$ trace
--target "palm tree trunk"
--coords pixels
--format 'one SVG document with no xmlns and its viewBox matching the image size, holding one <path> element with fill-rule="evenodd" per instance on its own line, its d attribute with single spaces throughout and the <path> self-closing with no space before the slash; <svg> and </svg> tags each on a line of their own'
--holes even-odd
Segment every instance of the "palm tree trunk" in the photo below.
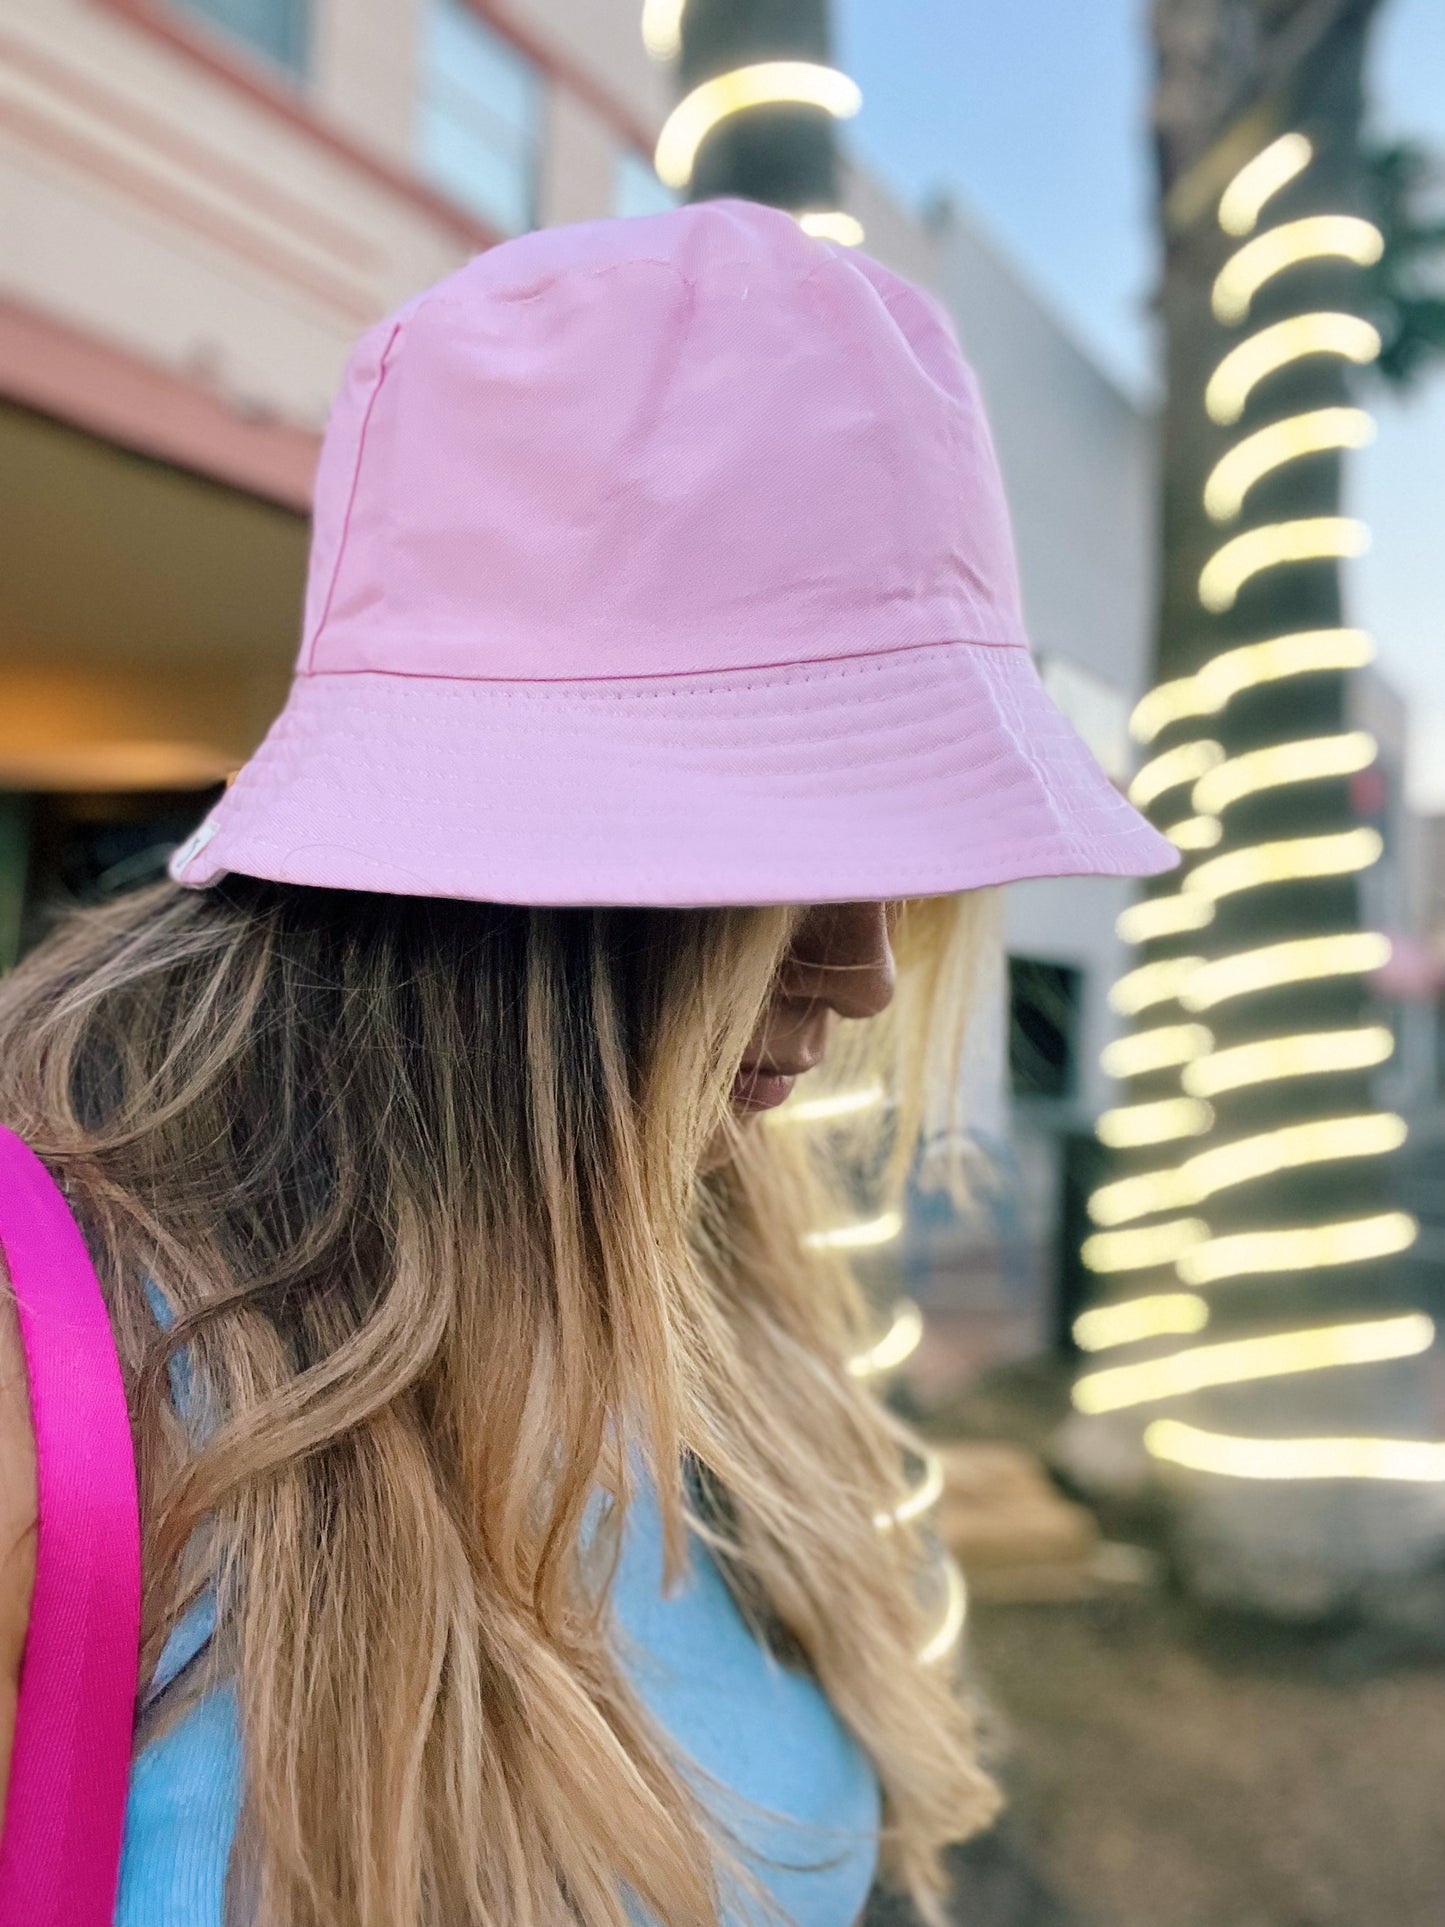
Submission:
<svg viewBox="0 0 1445 1927">
<path fill-rule="evenodd" d="M 733 195 L 793 210 L 830 209 L 837 206 L 836 149 L 833 121 L 819 108 L 788 103 L 752 108 L 721 121 L 701 146 L 688 192 L 692 201 Z M 679 77 L 683 93 L 721 74 L 763 61 L 799 60 L 831 65 L 831 26 L 828 0 L 689 0 L 683 19 Z"/>
<path fill-rule="evenodd" d="M 1356 803 L 1355 781 L 1370 753 L 1349 726 L 1349 667 L 1364 651 L 1343 620 L 1339 562 L 1362 533 L 1341 516 L 1342 447 L 1356 445 L 1366 423 L 1351 396 L 1356 363 L 1372 358 L 1362 310 L 1371 231 L 1360 223 L 1362 58 L 1377 0 L 1154 0 L 1156 153 L 1163 248 L 1162 564 L 1157 659 L 1162 694 L 1147 698 L 1137 717 L 1150 813 L 1186 847 L 1185 871 L 1151 888 L 1137 963 L 1181 966 L 1163 986 L 1136 977 L 1121 988 L 1138 1033 L 1175 1033 L 1179 1058 L 1135 1077 L 1116 1133 L 1140 1137 L 1116 1175 L 1140 1182 L 1094 1195 L 1105 1302 L 1155 1306 L 1162 1333 L 1091 1362 L 1076 1391 L 1081 1408 L 1125 1412 L 1173 1483 L 1182 1545 L 1204 1589 L 1291 1609 L 1322 1607 L 1381 1571 L 1407 1565 L 1435 1540 L 1435 1500 L 1346 1479 L 1296 1475 L 1365 1462 L 1360 1438 L 1425 1429 L 1423 1379 L 1415 1358 L 1429 1328 L 1411 1309 L 1400 1249 L 1411 1233 L 1388 1197 L 1394 1122 L 1371 1103 L 1370 1058 L 1383 1044 L 1368 1007 L 1369 935 L 1361 931 L 1358 876 L 1379 854 Z M 1283 358 L 1248 385 L 1228 378 L 1272 344 Z M 1333 1438 L 1336 1455 L 1280 1452 L 1279 1440 Z M 1109 1382 L 1099 1370 L 1153 1359 L 1161 1371 Z M 1393 1522 L 1386 1533 L 1351 1530 L 1352 1507 Z M 1283 1339 L 1270 1351 L 1212 1353 L 1217 1343 Z M 1177 1395 L 1182 1372 L 1204 1388 Z"/>
</svg>

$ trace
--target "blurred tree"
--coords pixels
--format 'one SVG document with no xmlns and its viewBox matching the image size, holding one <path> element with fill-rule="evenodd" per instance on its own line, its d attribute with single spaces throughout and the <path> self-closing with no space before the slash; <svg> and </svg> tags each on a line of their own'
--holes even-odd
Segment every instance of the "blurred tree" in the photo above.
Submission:
<svg viewBox="0 0 1445 1927">
<path fill-rule="evenodd" d="M 1390 1149 L 1401 1129 L 1373 1105 L 1370 1073 L 1388 1042 L 1370 1016 L 1362 879 L 1378 857 L 1379 781 L 1361 782 L 1371 751 L 1351 725 L 1349 683 L 1368 651 L 1343 618 L 1339 562 L 1362 547 L 1366 531 L 1341 512 L 1342 457 L 1371 433 L 1354 391 L 1363 365 L 1405 382 L 1445 340 L 1445 307 L 1427 272 L 1445 237 L 1420 211 L 1429 168 L 1412 148 L 1368 150 L 1362 134 L 1364 50 L 1380 0 L 1153 0 L 1155 154 L 1164 266 L 1160 302 L 1164 347 L 1158 690 L 1137 712 L 1143 802 L 1184 852 L 1185 871 L 1150 886 L 1139 962 L 1166 968 L 1124 989 L 1139 1031 L 1193 1039 L 1146 1068 L 1147 1043 L 1114 1141 L 1133 1144 L 1115 1175 L 1140 1183 L 1095 1194 L 1095 1219 L 1126 1234 L 1102 1252 L 1112 1298 L 1166 1304 L 1178 1333 L 1207 1315 L 1203 1338 L 1168 1341 L 1175 1355 L 1216 1341 L 1322 1329 L 1342 1354 L 1387 1344 L 1381 1320 L 1409 1309 L 1408 1221 L 1390 1207 Z M 1421 1516 L 1374 1544 L 1345 1530 L 1321 1483 L 1292 1487 L 1206 1474 L 1184 1487 L 1181 1514 L 1205 1588 L 1276 1605 L 1319 1606 L 1436 1534 Z M 1221 1436 L 1242 1444 L 1262 1471 L 1270 1438 L 1414 1431 L 1427 1426 L 1418 1377 L 1378 1361 L 1309 1374 L 1288 1350 L 1277 1373 L 1217 1384 L 1186 1399 L 1131 1405 L 1131 1418 L 1186 1419 L 1206 1459 Z M 1395 1321 L 1401 1349 L 1419 1344 L 1421 1324 Z"/>
</svg>

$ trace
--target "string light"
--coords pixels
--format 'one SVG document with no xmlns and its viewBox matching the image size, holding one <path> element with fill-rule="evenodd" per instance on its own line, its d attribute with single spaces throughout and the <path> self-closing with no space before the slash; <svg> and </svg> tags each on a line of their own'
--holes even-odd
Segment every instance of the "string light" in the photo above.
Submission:
<svg viewBox="0 0 1445 1927">
<path fill-rule="evenodd" d="M 1370 1113 L 1291 1124 L 1197 1152 L 1176 1169 L 1131 1176 L 1100 1187 L 1089 1199 L 1089 1214 L 1096 1224 L 1113 1226 L 1166 1209 L 1190 1208 L 1237 1184 L 1317 1163 L 1384 1154 L 1402 1146 L 1408 1133 L 1404 1120 L 1394 1113 Z"/>
<path fill-rule="evenodd" d="M 917 1654 L 918 1662 L 925 1665 L 934 1664 L 946 1657 L 957 1645 L 965 1627 L 967 1616 L 967 1588 L 961 1571 L 952 1559 L 941 1562 L 945 1586 L 945 1603 L 938 1627 Z"/>
<path fill-rule="evenodd" d="M 1181 987 L 1180 1000 L 1191 1012 L 1203 1012 L 1231 999 L 1293 984 L 1339 976 L 1369 974 L 1383 967 L 1392 955 L 1389 938 L 1374 932 L 1349 932 L 1275 943 L 1197 966 Z"/>
<path fill-rule="evenodd" d="M 1303 171 L 1313 157 L 1312 143 L 1302 133 L 1292 132 L 1280 136 L 1241 168 L 1225 189 L 1219 204 L 1218 215 L 1220 227 L 1231 236 L 1243 236 L 1252 232 L 1263 207 L 1269 199 Z"/>
<path fill-rule="evenodd" d="M 862 225 L 853 215 L 841 210 L 814 210 L 800 213 L 795 217 L 803 231 L 812 237 L 829 241 L 848 247 L 859 247 L 865 239 L 865 231 Z"/>
<path fill-rule="evenodd" d="M 860 1379 L 878 1377 L 899 1369 L 918 1348 L 924 1334 L 924 1317 L 918 1305 L 909 1298 L 900 1298 L 894 1303 L 890 1327 L 873 1345 L 848 1360 L 847 1369 L 850 1376 Z"/>
<path fill-rule="evenodd" d="M 1089 1270 L 1105 1275 L 1175 1263 L 1184 1253 L 1208 1237 L 1208 1225 L 1196 1218 L 1185 1218 L 1157 1225 L 1117 1231 L 1096 1232 L 1084 1240 L 1081 1252 L 1082 1261 Z"/>
<path fill-rule="evenodd" d="M 681 54 L 681 29 L 686 0 L 644 0 L 641 23 L 642 38 L 648 53 L 656 61 L 662 63 L 674 61 Z"/>
<path fill-rule="evenodd" d="M 1405 1212 L 1387 1212 L 1365 1218 L 1313 1226 L 1244 1233 L 1204 1240 L 1181 1256 L 1175 1264 L 1182 1281 L 1192 1285 L 1206 1285 L 1234 1278 L 1348 1265 L 1396 1255 L 1410 1248 L 1419 1233 L 1415 1219 Z"/>
<path fill-rule="evenodd" d="M 1073 1389 L 1077 1409 L 1090 1414 L 1113 1411 L 1221 1385 L 1414 1356 L 1428 1350 L 1434 1340 L 1434 1324 L 1425 1314 L 1413 1313 L 1393 1318 L 1304 1330 L 1190 1348 L 1165 1357 L 1129 1365 L 1108 1367 L 1080 1378 Z"/>
<path fill-rule="evenodd" d="M 1173 787 L 1194 782 L 1225 760 L 1225 752 L 1219 743 L 1212 741 L 1197 741 L 1175 747 L 1154 758 L 1140 769 L 1129 786 L 1128 797 L 1136 808 L 1144 809 Z"/>
<path fill-rule="evenodd" d="M 1134 740 L 1143 744 L 1151 743 L 1170 723 L 1209 712 L 1199 696 L 1199 677 L 1195 675 L 1171 680 L 1158 685 L 1139 700 L 1130 716 L 1129 729 Z"/>
<path fill-rule="evenodd" d="M 1445 1481 L 1445 1442 L 1365 1437 L 1278 1439 L 1247 1438 L 1213 1433 L 1172 1420 L 1158 1420 L 1149 1425 L 1144 1434 L 1144 1447 L 1157 1459 L 1204 1473 L 1258 1480 L 1377 1480 L 1408 1483 L 1434 1483 Z"/>
<path fill-rule="evenodd" d="M 1432 1320 L 1416 1315 L 1185 1348 L 1163 1358 L 1091 1372 L 1075 1384 L 1080 1411 L 1105 1412 L 1223 1384 L 1416 1355 L 1434 1341 Z M 1109 1227 L 1200 1204 L 1229 1188 L 1312 1165 L 1388 1154 L 1405 1142 L 1406 1122 L 1391 1112 L 1307 1119 L 1197 1150 L 1175 1168 L 1119 1180 L 1096 1191 L 1087 1205 L 1094 1223 Z M 1220 198 L 1219 225 L 1243 240 L 1214 279 L 1212 312 L 1225 325 L 1244 322 L 1259 291 L 1297 264 L 1331 257 L 1368 267 L 1384 253 L 1380 230 L 1354 215 L 1312 214 L 1254 234 L 1263 205 L 1312 161 L 1310 141 L 1294 132 L 1275 140 L 1238 170 Z M 1099 1122 L 1100 1141 L 1121 1146 L 1205 1135 L 1215 1121 L 1208 1099 L 1220 1093 L 1288 1078 L 1367 1069 L 1389 1057 L 1394 1041 L 1382 1026 L 1258 1038 L 1230 1049 L 1178 1054 L 1182 1096 L 1110 1110 Z M 1114 1240 L 1114 1261 L 1165 1250 L 1185 1288 L 1256 1275 L 1358 1263 L 1406 1250 L 1418 1231 L 1408 1213 L 1388 1212 L 1337 1223 L 1215 1235 L 1197 1218 L 1095 1233 L 1084 1249 Z M 1256 887 L 1357 874 L 1380 860 L 1384 845 L 1378 830 L 1359 827 L 1332 833 L 1277 838 L 1200 861 L 1174 898 L 1149 898 L 1117 926 L 1144 941 L 1188 928 L 1180 902 L 1219 900 Z M 1250 1476 L 1387 1476 L 1408 1463 L 1411 1476 L 1445 1480 L 1445 1444 L 1358 1440 L 1261 1441 L 1229 1438 L 1166 1422 L 1149 1427 L 1145 1440 L 1154 1455 L 1200 1469 Z M 1224 651 L 1193 676 L 1174 679 L 1148 693 L 1130 720 L 1135 739 L 1148 744 L 1176 721 L 1216 714 L 1240 691 L 1284 677 L 1357 667 L 1374 652 L 1361 631 L 1304 631 Z M 1249 796 L 1288 784 L 1344 777 L 1371 766 L 1378 748 L 1366 731 L 1353 731 L 1209 758 L 1190 780 L 1192 814 L 1166 833 L 1183 849 L 1205 849 L 1222 840 L 1222 811 Z M 1380 968 L 1390 957 L 1390 942 L 1377 932 L 1347 932 L 1279 942 L 1192 966 L 1174 982 L 1179 1002 L 1193 1013 L 1230 999 Z M 1364 409 L 1336 405 L 1296 413 L 1238 439 L 1213 466 L 1202 490 L 1205 513 L 1218 525 L 1236 521 L 1255 486 L 1289 462 L 1368 444 L 1375 426 Z M 1258 383 L 1306 355 L 1329 354 L 1362 365 L 1380 355 L 1380 333 L 1358 317 L 1318 311 L 1260 329 L 1221 358 L 1205 390 L 1205 412 L 1222 427 L 1239 421 Z M 1223 615 L 1256 576 L 1282 566 L 1354 558 L 1368 547 L 1368 529 L 1354 517 L 1331 515 L 1276 521 L 1237 534 L 1210 555 L 1197 580 L 1201 607 Z M 1154 1294 L 1084 1314 L 1075 1330 L 1108 1345 L 1157 1335 L 1208 1310 L 1189 1290 Z M 1144 805 L 1168 791 L 1200 756 L 1200 744 L 1185 744 L 1152 758 L 1135 779 Z M 1148 965 L 1122 980 L 1149 991 Z"/>
<path fill-rule="evenodd" d="M 1395 1114 L 1382 1112 L 1305 1121 L 1201 1151 L 1186 1162 L 1180 1176 L 1191 1188 L 1190 1202 L 1200 1202 L 1236 1185 L 1317 1163 L 1385 1154 L 1402 1146 L 1408 1133 L 1404 1119 Z"/>
<path fill-rule="evenodd" d="M 1368 827 L 1327 835 L 1279 840 L 1234 851 L 1200 864 L 1185 882 L 1184 891 L 1215 901 L 1247 889 L 1280 882 L 1357 873 L 1374 865 L 1383 853 L 1383 840 L 1378 831 Z"/>
<path fill-rule="evenodd" d="M 1383 343 L 1378 330 L 1356 315 L 1324 311 L 1286 318 L 1254 333 L 1227 353 L 1212 374 L 1204 396 L 1208 418 L 1224 427 L 1238 422 L 1256 385 L 1297 359 L 1316 354 L 1335 355 L 1356 365 L 1367 365 L 1378 358 Z"/>
<path fill-rule="evenodd" d="M 834 1121 L 840 1118 L 855 1115 L 883 1103 L 885 1093 L 881 1085 L 872 1085 L 809 1099 L 795 1099 L 765 1114 L 769 1128 Z"/>
<path fill-rule="evenodd" d="M 1340 628 L 1297 632 L 1224 651 L 1193 676 L 1161 684 L 1142 698 L 1131 716 L 1130 729 L 1137 741 L 1150 742 L 1166 727 L 1183 717 L 1220 713 L 1234 696 L 1260 684 L 1297 675 L 1363 667 L 1374 659 L 1374 644 L 1364 630 Z"/>
<path fill-rule="evenodd" d="M 1112 1148 L 1135 1148 L 1204 1134 L 1213 1123 L 1214 1113 L 1208 1104 L 1194 1097 L 1176 1097 L 1107 1110 L 1099 1117 L 1096 1128 L 1100 1141 Z"/>
<path fill-rule="evenodd" d="M 1361 267 L 1373 265 L 1383 255 L 1384 239 L 1376 224 L 1353 215 L 1316 214 L 1282 224 L 1246 242 L 1228 259 L 1215 279 L 1211 302 L 1216 319 L 1229 326 L 1246 320 L 1254 296 L 1267 282 L 1285 270 L 1313 259 L 1338 258 Z"/>
<path fill-rule="evenodd" d="M 1081 1349 L 1093 1352 L 1167 1335 L 1188 1335 L 1203 1329 L 1209 1321 L 1209 1307 L 1204 1299 L 1193 1293 L 1174 1292 L 1157 1294 L 1085 1312 L 1074 1321 L 1073 1336 Z"/>
<path fill-rule="evenodd" d="M 1331 407 L 1303 413 L 1260 429 L 1235 445 L 1217 463 L 1206 481 L 1203 500 L 1207 514 L 1217 523 L 1232 521 L 1240 512 L 1248 492 L 1262 477 L 1288 462 L 1328 450 L 1362 448 L 1374 440 L 1374 418 L 1358 407 Z"/>
<path fill-rule="evenodd" d="M 1190 956 L 1144 964 L 1118 979 L 1109 994 L 1110 1006 L 1121 1015 L 1132 1016 L 1153 1005 L 1177 999 L 1193 972 L 1203 962 L 1199 957 Z"/>
<path fill-rule="evenodd" d="M 1341 628 L 1296 632 L 1223 652 L 1198 673 L 1201 688 L 1215 710 L 1222 709 L 1233 697 L 1259 685 L 1301 674 L 1348 669 L 1366 665 L 1374 659 L 1374 643 L 1363 630 Z"/>
<path fill-rule="evenodd" d="M 1206 816 L 1194 815 L 1165 829 L 1162 833 L 1182 851 L 1190 851 L 1211 848 L 1222 839 L 1222 828 L 1217 819 Z"/>
<path fill-rule="evenodd" d="M 1157 1070 L 1186 1064 L 1212 1050 L 1214 1040 L 1211 1032 L 1204 1025 L 1192 1024 L 1162 1026 L 1111 1042 L 1101 1054 L 1100 1065 L 1106 1074 L 1117 1079 L 1130 1079 Z"/>
<path fill-rule="evenodd" d="M 766 62 L 741 67 L 701 83 L 678 103 L 661 129 L 654 158 L 657 173 L 666 185 L 682 191 L 691 181 L 696 155 L 704 139 L 722 121 L 737 113 L 765 105 L 813 106 L 838 119 L 852 118 L 861 108 L 862 96 L 854 80 L 836 69 L 812 62 L 787 60 Z"/>
<path fill-rule="evenodd" d="M 1176 894 L 1146 899 L 1125 909 L 1116 920 L 1116 933 L 1122 941 L 1131 944 L 1143 944 L 1165 936 L 1187 932 L 1207 926 L 1214 917 L 1213 903 L 1198 895 Z"/>
<path fill-rule="evenodd" d="M 877 1246 L 889 1242 L 900 1234 L 903 1227 L 902 1214 L 896 1210 L 891 1210 L 871 1220 L 805 1234 L 803 1244 L 810 1249 L 857 1249 Z"/>
<path fill-rule="evenodd" d="M 1350 559 L 1365 553 L 1370 537 L 1365 523 L 1348 516 L 1320 516 L 1270 524 L 1246 532 L 1230 540 L 1207 562 L 1199 578 L 1198 593 L 1202 606 L 1214 613 L 1222 613 L 1233 607 L 1241 587 L 1254 576 L 1270 568 L 1309 560 Z"/>
<path fill-rule="evenodd" d="M 874 1523 L 877 1528 L 884 1530 L 913 1521 L 931 1509 L 943 1495 L 945 1483 L 943 1462 L 937 1453 L 926 1448 L 920 1448 L 923 1466 L 919 1481 L 896 1507 L 875 1515 Z"/>
<path fill-rule="evenodd" d="M 1206 1098 L 1255 1084 L 1306 1075 L 1327 1074 L 1369 1068 L 1386 1061 L 1394 1051 L 1394 1035 L 1382 1025 L 1351 1030 L 1306 1033 L 1261 1040 L 1198 1056 L 1187 1064 L 1180 1079 L 1187 1093 Z"/>
<path fill-rule="evenodd" d="M 1294 783 L 1355 774 L 1374 763 L 1378 748 L 1375 737 L 1363 730 L 1282 743 L 1238 755 L 1212 769 L 1195 786 L 1191 799 L 1196 810 L 1219 814 L 1235 802 L 1264 790 Z"/>
<path fill-rule="evenodd" d="M 1187 1208 L 1197 1201 L 1196 1189 L 1181 1169 L 1169 1169 L 1116 1180 L 1097 1189 L 1088 1200 L 1088 1213 L 1093 1222 L 1103 1227 L 1114 1227 L 1167 1210 Z"/>
</svg>

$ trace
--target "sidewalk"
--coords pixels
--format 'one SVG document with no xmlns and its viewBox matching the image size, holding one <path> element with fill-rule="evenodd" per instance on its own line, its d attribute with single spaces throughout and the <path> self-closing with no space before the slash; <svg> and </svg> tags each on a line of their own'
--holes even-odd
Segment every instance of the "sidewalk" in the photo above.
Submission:
<svg viewBox="0 0 1445 1927">
<path fill-rule="evenodd" d="M 1303 1628 L 1201 1610 L 1159 1582 L 1097 1587 L 1092 1597 L 1012 1604 L 976 1587 L 969 1625 L 969 1659 L 983 1702 L 990 1759 L 1010 1799 L 1001 1835 L 958 1856 L 957 1927 L 1442 1927 L 1445 1908 L 1445 1570 L 1392 1597 L 1389 1620 Z M 937 1437 L 1007 1438 L 1025 1449 L 1041 1444 L 1064 1407 L 1064 1377 L 1041 1364 L 996 1372 L 963 1394 L 927 1428 Z M 1126 1535 L 1128 1521 L 1109 1521 L 1109 1537 Z"/>
</svg>

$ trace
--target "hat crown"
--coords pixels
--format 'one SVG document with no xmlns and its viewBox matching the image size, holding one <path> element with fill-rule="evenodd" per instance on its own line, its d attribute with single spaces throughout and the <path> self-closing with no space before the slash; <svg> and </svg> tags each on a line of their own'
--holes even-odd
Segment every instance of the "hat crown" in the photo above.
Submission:
<svg viewBox="0 0 1445 1927">
<path fill-rule="evenodd" d="M 648 217 L 534 232 L 481 255 L 368 333 L 355 350 L 327 430 L 318 477 L 301 670 L 537 681 L 689 674 L 880 652 L 949 640 L 1025 646 L 1007 512 L 978 388 L 939 306 L 867 257 L 806 236 L 788 214 L 749 203 L 718 200 Z"/>
</svg>

